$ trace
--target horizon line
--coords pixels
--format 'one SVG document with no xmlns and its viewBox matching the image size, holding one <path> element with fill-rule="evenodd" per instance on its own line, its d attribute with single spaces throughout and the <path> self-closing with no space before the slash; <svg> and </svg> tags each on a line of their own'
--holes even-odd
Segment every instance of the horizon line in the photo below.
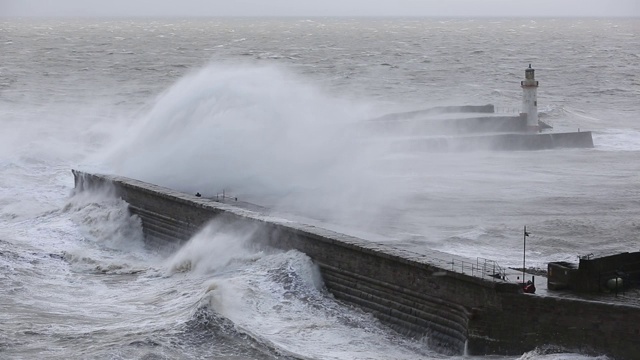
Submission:
<svg viewBox="0 0 640 360">
<path fill-rule="evenodd" d="M 165 19 L 170 18 L 176 19 L 197 18 L 203 19 L 204 18 L 294 18 L 298 19 L 315 18 L 375 18 L 379 19 L 390 18 L 406 18 L 439 19 L 445 18 L 452 19 L 530 19 L 593 19 L 624 18 L 633 19 L 640 18 L 640 15 L 548 15 L 528 16 L 520 15 L 417 15 L 41 15 L 37 14 L 25 15 L 4 15 L 0 14 L 0 18 L 46 18 L 50 19 L 55 18 L 93 19 L 98 18 L 161 18 Z"/>
</svg>

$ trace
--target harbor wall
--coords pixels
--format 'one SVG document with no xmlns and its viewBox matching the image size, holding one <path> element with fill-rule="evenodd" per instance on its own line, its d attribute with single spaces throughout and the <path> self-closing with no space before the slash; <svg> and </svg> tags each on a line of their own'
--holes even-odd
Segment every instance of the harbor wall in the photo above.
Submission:
<svg viewBox="0 0 640 360">
<path fill-rule="evenodd" d="M 370 121 L 366 123 L 367 128 L 382 131 L 400 134 L 406 134 L 431 136 L 444 135 L 458 135 L 488 133 L 519 133 L 528 131 L 527 125 L 526 116 L 481 116 L 477 117 L 470 117 L 443 119 L 401 119 Z"/>
<path fill-rule="evenodd" d="M 388 121 L 409 119 L 422 116 L 440 114 L 463 113 L 495 113 L 495 108 L 493 104 L 487 104 L 485 105 L 474 105 L 452 106 L 442 106 L 412 111 L 387 114 L 371 120 L 374 121 Z"/>
<path fill-rule="evenodd" d="M 502 294 L 500 298 L 501 304 L 500 308 L 477 309 L 474 315 L 474 321 L 470 321 L 469 334 L 477 340 L 469 343 L 469 352 L 474 354 L 509 353 L 510 349 L 526 348 L 525 344 L 535 344 L 539 347 L 557 347 L 563 351 L 586 354 L 595 356 L 604 354 L 619 360 L 639 359 L 640 353 L 640 308 L 628 305 L 561 297 L 509 294 Z"/>
<path fill-rule="evenodd" d="M 559 148 L 593 148 L 594 146 L 591 132 L 572 132 L 570 133 L 544 133 L 540 134 L 514 133 L 470 136 L 458 137 L 436 137 L 408 140 L 404 141 L 396 146 L 401 150 L 440 152 L 470 151 L 479 150 L 512 151 L 541 150 L 545 150 Z"/>
<path fill-rule="evenodd" d="M 417 254 L 308 225 L 271 218 L 262 214 L 124 177 L 90 174 L 74 171 L 75 192 L 110 186 L 129 205 L 130 211 L 141 218 L 146 240 L 157 246 L 179 247 L 209 221 L 215 218 L 224 223 L 256 227 L 255 244 L 287 250 L 294 249 L 307 254 L 318 266 L 326 287 L 337 299 L 356 305 L 405 335 L 424 339 L 432 349 L 451 354 L 461 354 L 466 346 L 468 354 L 521 354 L 542 345 L 556 345 L 595 354 L 606 353 L 620 359 L 632 359 L 637 350 L 640 325 L 640 308 L 614 306 L 607 304 L 526 295 L 521 292 L 519 285 L 492 278 L 480 277 L 451 270 L 453 265 L 435 253 Z"/>
</svg>

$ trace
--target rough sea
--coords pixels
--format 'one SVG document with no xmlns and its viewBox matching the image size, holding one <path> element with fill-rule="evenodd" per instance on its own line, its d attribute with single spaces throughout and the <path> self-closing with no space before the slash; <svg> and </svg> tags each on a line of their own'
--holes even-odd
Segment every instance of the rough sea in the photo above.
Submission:
<svg viewBox="0 0 640 360">
<path fill-rule="evenodd" d="M 190 19 L 0 19 L 0 359 L 460 359 L 432 352 L 423 340 L 403 338 L 366 313 L 336 300 L 323 287 L 311 259 L 296 251 L 259 251 L 245 245 L 252 232 L 224 233 L 213 223 L 174 254 L 144 246 L 139 219 L 127 215 L 126 204 L 109 193 L 72 195 L 73 169 L 122 175 L 205 196 L 224 193 L 270 208 L 274 215 L 312 223 L 417 252 L 435 249 L 448 253 L 494 260 L 503 266 L 521 267 L 523 225 L 532 234 L 527 243 L 527 267 L 546 268 L 547 261 L 578 261 L 578 256 L 640 250 L 640 19 L 604 19 L 250 18 Z M 519 111 L 524 70 L 530 63 L 536 71 L 541 119 L 554 127 L 553 131 L 592 131 L 595 148 L 518 151 L 425 152 L 401 145 L 408 140 L 431 136 L 429 127 L 418 121 L 405 131 L 370 131 L 365 122 L 381 115 L 442 105 L 495 104 L 500 115 Z M 477 359 L 577 360 L 594 359 L 567 349 L 561 353 L 539 349 L 518 356 L 504 357 L 486 356 Z"/>
</svg>

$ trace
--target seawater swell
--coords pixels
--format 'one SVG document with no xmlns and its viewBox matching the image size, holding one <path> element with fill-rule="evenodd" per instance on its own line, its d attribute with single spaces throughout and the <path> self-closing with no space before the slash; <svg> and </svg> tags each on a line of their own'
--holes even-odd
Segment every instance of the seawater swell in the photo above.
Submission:
<svg viewBox="0 0 640 360">
<path fill-rule="evenodd" d="M 336 298 L 354 304 L 371 313 L 397 331 L 412 338 L 424 338 L 430 348 L 449 354 L 463 353 L 467 335 L 469 308 L 434 296 L 418 290 L 420 281 L 431 287 L 441 287 L 425 279 L 440 270 L 424 263 L 424 271 L 420 279 L 415 276 L 411 264 L 395 263 L 411 257 L 394 255 L 392 250 L 379 245 L 364 247 L 361 240 L 314 227 L 293 223 L 277 224 L 248 211 L 208 200 L 194 197 L 196 204 L 181 200 L 187 195 L 129 179 L 92 175 L 74 171 L 77 192 L 105 186 L 114 186 L 118 194 L 129 203 L 130 211 L 141 219 L 146 240 L 153 246 L 171 250 L 178 247 L 196 233 L 203 225 L 214 217 L 226 217 L 228 223 L 257 221 L 261 223 L 256 241 L 278 248 L 299 250 L 308 254 L 320 268 L 326 287 Z M 410 277 L 405 281 L 416 282 L 415 290 L 396 284 L 401 277 Z M 164 204 L 158 203 L 159 198 L 171 198 Z M 200 206 L 196 203 L 211 205 L 215 206 Z M 308 241 L 299 241 L 306 236 Z M 387 270 L 372 270 L 383 267 Z M 165 213 L 170 208 L 171 215 Z"/>
<path fill-rule="evenodd" d="M 636 336 L 640 331 L 640 307 L 556 297 L 524 295 L 517 284 L 496 279 L 490 280 L 447 270 L 446 262 L 439 262 L 436 251 L 429 255 L 422 255 L 363 240 L 312 226 L 269 217 L 258 213 L 124 177 L 88 174 L 74 171 L 76 191 L 111 188 L 130 205 L 131 212 L 140 216 L 148 241 L 154 244 L 178 246 L 214 217 L 227 226 L 254 227 L 254 244 L 289 250 L 294 249 L 307 254 L 320 268 L 325 285 L 339 299 L 357 305 L 404 334 L 414 337 L 425 337 L 431 349 L 451 354 L 461 354 L 466 347 L 469 355 L 492 354 L 520 354 L 543 345 L 556 345 L 564 349 L 591 354 L 607 354 L 619 359 L 633 359 L 637 354 Z"/>
<path fill-rule="evenodd" d="M 382 282 L 369 277 L 352 273 L 326 263 L 315 261 L 321 270 L 324 282 L 328 289 L 336 298 L 356 304 L 374 314 L 395 330 L 405 335 L 416 338 L 422 338 L 427 335 L 427 342 L 431 347 L 447 353 L 459 353 L 464 347 L 467 336 L 468 311 L 462 306 L 457 306 L 429 296 L 407 290 L 391 283 Z M 130 205 L 130 211 L 142 219 L 145 238 L 156 246 L 166 249 L 174 249 L 198 231 L 200 227 L 193 224 L 177 220 L 157 212 Z"/>
</svg>

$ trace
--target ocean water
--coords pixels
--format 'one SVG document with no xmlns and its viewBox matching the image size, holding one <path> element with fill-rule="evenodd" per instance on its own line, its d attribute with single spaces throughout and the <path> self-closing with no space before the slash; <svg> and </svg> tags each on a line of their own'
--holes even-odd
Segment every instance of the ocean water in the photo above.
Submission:
<svg viewBox="0 0 640 360">
<path fill-rule="evenodd" d="M 15 359 L 457 359 L 431 351 L 421 339 L 404 339 L 365 313 L 335 300 L 324 288 L 312 261 L 302 253 L 259 250 L 246 246 L 254 229 L 229 229 L 213 222 L 176 253 L 168 254 L 144 245 L 138 218 L 128 216 L 125 204 L 108 192 L 72 196 L 72 168 L 127 176 L 210 197 L 222 192 L 270 208 L 274 215 L 304 221 L 418 252 L 433 250 L 495 260 L 503 266 L 521 266 L 521 227 L 529 229 L 527 266 L 544 268 L 547 261 L 576 261 L 579 255 L 638 250 L 640 206 L 640 93 L 638 19 L 351 19 L 347 18 L 277 19 L 0 19 L 0 358 Z M 429 136 L 430 129 L 418 121 L 406 133 L 370 131 L 365 121 L 389 113 L 446 105 L 494 103 L 503 114 L 517 113 L 521 94 L 519 83 L 529 62 L 536 70 L 541 117 L 557 131 L 592 131 L 596 148 L 506 152 L 429 153 L 398 146 L 406 140 Z M 592 359 L 570 351 L 542 349 L 505 359 Z"/>
</svg>

